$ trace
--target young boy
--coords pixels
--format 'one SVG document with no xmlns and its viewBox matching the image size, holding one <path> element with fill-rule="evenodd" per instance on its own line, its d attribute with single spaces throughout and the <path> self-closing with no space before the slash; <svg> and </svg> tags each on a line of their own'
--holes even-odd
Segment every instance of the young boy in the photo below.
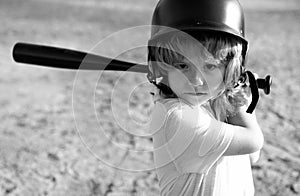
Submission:
<svg viewBox="0 0 300 196">
<path fill-rule="evenodd" d="M 254 190 L 251 169 L 251 159 L 263 146 L 263 136 L 254 114 L 248 114 L 245 109 L 251 100 L 251 96 L 247 85 L 239 83 L 239 78 L 243 69 L 247 48 L 247 42 L 244 36 L 244 18 L 242 9 L 236 0 L 160 0 L 154 12 L 152 34 L 149 44 L 149 80 L 157 87 L 158 91 L 155 97 L 155 101 L 150 128 L 153 134 L 154 152 L 154 160 L 157 167 L 157 172 L 162 195 L 234 195 L 238 196 L 245 195 L 254 195 Z"/>
</svg>

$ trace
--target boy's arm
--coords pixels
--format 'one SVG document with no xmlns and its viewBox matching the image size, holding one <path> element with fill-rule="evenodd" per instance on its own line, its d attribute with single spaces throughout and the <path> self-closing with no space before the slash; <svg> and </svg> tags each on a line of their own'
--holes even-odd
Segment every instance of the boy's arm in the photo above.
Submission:
<svg viewBox="0 0 300 196">
<path fill-rule="evenodd" d="M 227 128 L 231 128 L 234 133 L 233 139 L 228 149 L 224 154 L 225 155 L 246 154 L 250 154 L 251 161 L 252 163 L 257 161 L 257 151 L 259 152 L 262 147 L 264 140 L 264 138 L 261 130 L 256 118 L 255 111 L 251 114 L 246 112 L 247 109 L 252 100 L 251 90 L 249 84 L 245 84 L 240 87 L 241 92 L 246 100 L 247 100 L 247 104 L 243 106 L 237 108 L 236 114 L 227 118 L 227 121 L 231 126 Z M 258 74 L 255 74 L 256 79 Z"/>
<path fill-rule="evenodd" d="M 256 117 L 255 112 L 254 110 L 252 114 L 246 113 L 247 107 L 245 106 L 239 108 L 237 114 L 234 116 L 230 117 L 227 119 L 229 124 L 235 125 L 243 127 L 247 129 L 260 129 Z M 254 163 L 258 161 L 260 154 L 260 150 L 256 151 L 256 152 L 249 154 L 251 162 L 252 163 Z"/>
<path fill-rule="evenodd" d="M 261 130 L 256 119 L 255 112 L 251 113 L 253 114 L 246 113 L 246 106 L 245 106 L 238 108 L 236 115 L 232 116 L 227 119 L 228 124 L 225 124 L 225 128 L 230 129 L 233 131 L 233 138 L 228 148 L 224 154 L 226 156 L 234 155 L 251 154 L 261 149 L 264 141 L 264 138 Z"/>
<path fill-rule="evenodd" d="M 249 106 L 252 100 L 252 97 L 251 92 L 248 86 L 244 86 L 243 90 L 244 92 L 244 98 L 246 98 L 248 103 L 246 106 L 241 106 L 243 107 L 238 108 L 238 113 L 234 116 L 230 117 L 227 119 L 229 123 L 233 125 L 237 125 L 242 127 L 250 129 L 253 128 L 260 129 L 260 128 L 257 122 L 257 121 L 255 113 L 255 109 L 252 114 L 246 113 L 246 110 Z M 251 163 L 253 163 L 257 162 L 260 156 L 260 150 L 257 151 L 249 154 Z M 258 77 L 258 76 L 255 72 L 254 74 L 256 80 Z"/>
<path fill-rule="evenodd" d="M 228 123 L 234 125 L 240 126 L 242 127 L 251 129 L 252 128 L 258 128 L 259 126 L 257 122 L 256 116 L 255 113 L 255 109 L 252 114 L 250 114 L 246 112 L 247 108 L 247 106 L 243 106 L 238 108 L 236 114 L 233 116 L 229 116 L 227 119 Z"/>
</svg>

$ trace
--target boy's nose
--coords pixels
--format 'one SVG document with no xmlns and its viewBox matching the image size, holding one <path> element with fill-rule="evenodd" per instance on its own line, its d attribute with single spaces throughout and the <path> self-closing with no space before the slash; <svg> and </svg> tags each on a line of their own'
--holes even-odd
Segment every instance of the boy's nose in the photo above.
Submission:
<svg viewBox="0 0 300 196">
<path fill-rule="evenodd" d="M 200 71 L 194 70 L 193 74 L 191 75 L 193 75 L 190 80 L 191 85 L 196 86 L 202 86 L 204 84 L 204 80 L 202 74 L 201 75 Z"/>
</svg>

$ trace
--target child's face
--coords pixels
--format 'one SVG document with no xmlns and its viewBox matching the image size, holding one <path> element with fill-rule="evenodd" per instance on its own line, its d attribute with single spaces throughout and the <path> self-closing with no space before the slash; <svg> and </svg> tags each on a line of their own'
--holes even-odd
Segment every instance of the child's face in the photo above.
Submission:
<svg viewBox="0 0 300 196">
<path fill-rule="evenodd" d="M 185 58 L 180 61 L 176 61 L 173 65 L 174 68 L 168 69 L 168 80 L 170 87 L 177 96 L 193 105 L 197 105 L 202 104 L 218 94 L 221 90 L 223 86 L 223 78 L 225 70 L 225 66 L 221 64 L 218 60 L 214 59 L 212 55 L 203 47 L 199 47 L 195 48 L 194 45 L 192 48 L 188 47 L 183 48 L 181 52 Z"/>
</svg>

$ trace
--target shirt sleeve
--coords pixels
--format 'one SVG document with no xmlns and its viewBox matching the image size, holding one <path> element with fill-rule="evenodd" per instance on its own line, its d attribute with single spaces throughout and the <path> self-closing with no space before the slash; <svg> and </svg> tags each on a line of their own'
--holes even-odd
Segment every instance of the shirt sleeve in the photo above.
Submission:
<svg viewBox="0 0 300 196">
<path fill-rule="evenodd" d="M 172 161 L 176 166 L 181 173 L 190 172 L 207 173 L 217 160 L 221 157 L 228 147 L 232 139 L 233 134 L 228 125 L 228 124 L 218 121 L 209 115 L 207 111 L 203 108 L 196 109 L 188 107 L 183 108 L 172 111 L 165 120 L 164 128 L 165 134 L 165 140 L 166 142 L 163 146 L 162 151 L 165 151 L 165 162 L 169 162 Z"/>
</svg>

